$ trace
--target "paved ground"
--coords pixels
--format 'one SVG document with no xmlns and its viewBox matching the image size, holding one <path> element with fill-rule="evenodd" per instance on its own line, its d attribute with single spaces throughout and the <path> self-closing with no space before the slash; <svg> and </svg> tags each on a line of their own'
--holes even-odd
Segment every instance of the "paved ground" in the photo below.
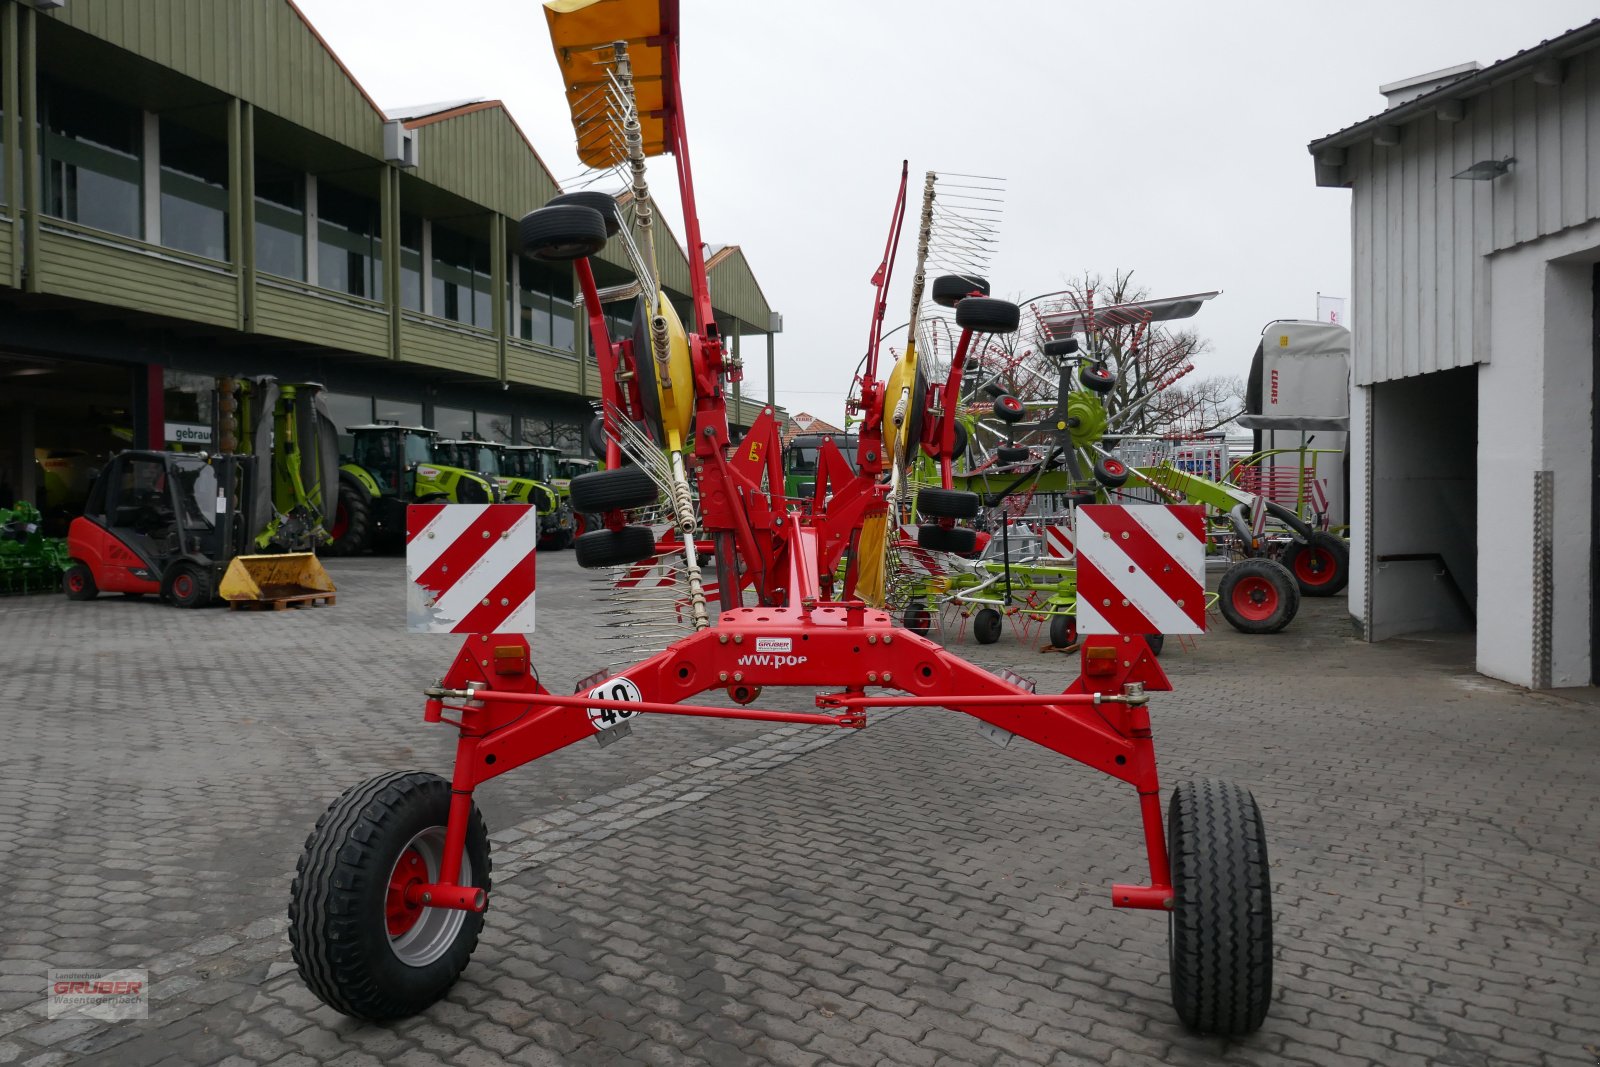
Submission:
<svg viewBox="0 0 1600 1067">
<path fill-rule="evenodd" d="M 337 607 L 289 614 L 196 613 L 113 598 L 82 605 L 52 597 L 0 601 L 0 652 L 10 697 L 0 755 L 0 1064 L 818 1063 L 1600 1063 L 1600 722 L 1587 702 L 1518 692 L 1470 674 L 1464 642 L 1410 640 L 1369 647 L 1348 640 L 1342 602 L 1313 602 L 1285 635 L 1248 639 L 1224 629 L 1164 657 L 1178 689 L 1153 709 L 1165 780 L 1220 774 L 1249 784 L 1268 819 L 1277 920 L 1276 1003 L 1263 1031 L 1236 1044 L 1186 1035 L 1170 1014 L 1161 917 L 1109 908 L 1108 883 L 1138 876 L 1142 851 L 1129 790 L 1023 742 L 996 750 L 962 717 L 922 708 L 880 715 L 864 733 L 689 720 L 650 720 L 617 746 L 578 745 L 493 783 L 479 796 L 496 841 L 496 894 L 484 940 L 458 989 L 427 1015 L 390 1028 L 351 1023 L 311 1000 L 290 965 L 282 917 L 292 863 L 315 816 L 345 786 L 384 769 L 447 767 L 451 730 L 421 725 L 418 689 L 442 671 L 453 642 L 403 635 L 398 560 L 336 561 Z M 568 557 L 544 557 L 536 654 L 548 684 L 560 691 L 613 658 L 597 639 L 641 630 L 611 628 Z M 148 1022 L 46 1021 L 41 997 L 48 966 L 147 966 L 155 988 Z M 1074 665 L 1009 633 L 994 647 L 960 646 L 983 664 L 1010 666 L 1058 690 Z"/>
</svg>

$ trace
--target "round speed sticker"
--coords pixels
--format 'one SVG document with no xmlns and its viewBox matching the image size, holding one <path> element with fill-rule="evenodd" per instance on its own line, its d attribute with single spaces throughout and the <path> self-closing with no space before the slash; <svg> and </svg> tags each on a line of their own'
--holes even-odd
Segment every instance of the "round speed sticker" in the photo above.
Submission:
<svg viewBox="0 0 1600 1067">
<path fill-rule="evenodd" d="M 626 677 L 620 677 L 608 681 L 590 690 L 588 695 L 592 699 L 619 702 L 640 702 L 641 694 L 636 684 Z M 587 711 L 588 717 L 597 730 L 609 729 L 632 718 L 637 712 L 626 709 L 589 707 Z"/>
</svg>

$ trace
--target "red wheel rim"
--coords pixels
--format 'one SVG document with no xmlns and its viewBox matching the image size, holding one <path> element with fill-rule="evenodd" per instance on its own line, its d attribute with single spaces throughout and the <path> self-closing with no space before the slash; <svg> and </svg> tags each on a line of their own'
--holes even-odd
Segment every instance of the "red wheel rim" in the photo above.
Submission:
<svg viewBox="0 0 1600 1067">
<path fill-rule="evenodd" d="M 187 574 L 181 574 L 174 578 L 172 589 L 174 596 L 179 599 L 187 599 L 193 592 L 193 579 Z"/>
<path fill-rule="evenodd" d="M 1006 410 L 1014 412 L 1023 410 L 1023 403 L 1015 397 L 1008 396 L 1002 399 L 1001 404 Z"/>
<path fill-rule="evenodd" d="M 1104 468 L 1107 473 L 1113 476 L 1118 476 L 1124 473 L 1126 469 L 1124 465 L 1119 461 L 1112 459 L 1107 459 L 1104 463 Z"/>
<path fill-rule="evenodd" d="M 1232 589 L 1231 601 L 1236 611 L 1243 617 L 1252 621 L 1263 621 L 1271 617 L 1277 609 L 1279 600 L 1278 590 L 1268 579 L 1255 575 L 1250 575 L 1239 580 Z"/>
<path fill-rule="evenodd" d="M 69 590 L 73 592 L 82 592 L 85 587 L 85 583 L 83 575 L 77 571 L 68 576 L 67 582 Z"/>
<path fill-rule="evenodd" d="M 329 534 L 336 541 L 342 539 L 348 530 L 349 522 L 348 510 L 342 501 L 337 507 L 335 520 Z"/>
<path fill-rule="evenodd" d="M 1306 546 L 1296 554 L 1293 563 L 1295 576 L 1302 584 L 1315 587 L 1326 585 L 1333 581 L 1336 573 L 1336 562 L 1332 552 L 1325 548 L 1316 546 Z"/>
<path fill-rule="evenodd" d="M 388 885 L 385 902 L 385 917 L 388 934 L 392 937 L 397 937 L 406 933 L 414 926 L 423 913 L 422 904 L 409 904 L 406 899 L 406 891 L 410 886 L 425 884 L 427 876 L 427 865 L 419 851 L 413 847 L 408 847 L 396 864 Z"/>
</svg>

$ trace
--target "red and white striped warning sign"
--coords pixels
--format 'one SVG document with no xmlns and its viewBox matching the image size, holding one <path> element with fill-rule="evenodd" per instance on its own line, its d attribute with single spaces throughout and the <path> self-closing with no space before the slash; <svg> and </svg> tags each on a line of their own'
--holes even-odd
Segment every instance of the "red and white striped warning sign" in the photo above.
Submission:
<svg viewBox="0 0 1600 1067">
<path fill-rule="evenodd" d="M 407 623 L 411 633 L 530 633 L 534 632 L 535 551 L 539 535 L 537 510 L 528 504 L 411 504 L 407 510 L 406 566 L 408 582 Z"/>
<path fill-rule="evenodd" d="M 1079 634 L 1197 634 L 1205 631 L 1205 534 L 1203 508 L 1197 505 L 1139 505 L 1088 505 L 1077 509 L 1077 625 Z"/>
<path fill-rule="evenodd" d="M 1068 560 L 1072 559 L 1075 553 L 1073 528 L 1067 524 L 1043 526 L 1046 552 L 1050 557 Z"/>
</svg>

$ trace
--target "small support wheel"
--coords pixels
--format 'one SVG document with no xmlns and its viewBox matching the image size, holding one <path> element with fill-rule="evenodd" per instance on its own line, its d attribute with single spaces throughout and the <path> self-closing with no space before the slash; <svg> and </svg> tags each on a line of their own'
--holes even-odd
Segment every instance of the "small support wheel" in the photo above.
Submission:
<svg viewBox="0 0 1600 1067">
<path fill-rule="evenodd" d="M 439 880 L 451 797 L 450 782 L 434 774 L 412 771 L 384 773 L 348 790 L 329 806 L 308 838 L 291 886 L 288 914 L 291 953 L 308 988 L 326 1004 L 345 1015 L 378 1021 L 415 1015 L 441 998 L 458 979 L 476 946 L 483 923 L 482 912 L 428 907 L 410 899 L 406 887 Z M 461 866 L 461 884 L 490 890 L 488 840 L 482 816 L 473 806 Z"/>
<path fill-rule="evenodd" d="M 1000 613 L 995 609 L 986 607 L 977 612 L 973 621 L 973 633 L 978 643 L 988 645 L 998 641 L 1002 632 L 1002 619 Z"/>
<path fill-rule="evenodd" d="M 618 205 L 615 199 L 609 194 L 603 192 L 590 190 L 582 190 L 574 192 L 560 194 L 547 201 L 546 207 L 573 204 L 589 207 L 599 213 L 604 221 L 607 237 L 615 236 L 621 229 Z"/>
<path fill-rule="evenodd" d="M 918 527 L 917 542 L 919 546 L 927 549 L 958 554 L 965 554 L 975 551 L 977 544 L 976 531 L 962 527 L 945 527 L 935 524 L 923 524 Z"/>
<path fill-rule="evenodd" d="M 958 327 L 978 333 L 1009 334 L 1017 331 L 1020 321 L 1020 308 L 1015 303 L 990 297 L 969 296 L 955 304 L 955 317 Z"/>
<path fill-rule="evenodd" d="M 1302 595 L 1314 597 L 1328 597 L 1337 595 L 1345 589 L 1349 576 L 1349 548 L 1345 541 L 1335 535 L 1322 531 L 1313 531 L 1305 544 L 1295 540 L 1285 550 L 1280 561 L 1294 577 Z"/>
<path fill-rule="evenodd" d="M 1225 572 L 1219 584 L 1219 607 L 1225 619 L 1238 631 L 1251 634 L 1269 634 L 1281 631 L 1297 614 L 1300 601 L 1299 589 L 1289 571 L 1276 561 L 1260 558 L 1249 558 L 1236 563 Z"/>
<path fill-rule="evenodd" d="M 98 594 L 98 589 L 94 579 L 92 570 L 85 563 L 72 563 L 63 574 L 63 587 L 68 598 L 75 601 L 85 601 L 94 599 Z"/>
<path fill-rule="evenodd" d="M 1230 782 L 1206 779 L 1179 784 L 1170 798 L 1168 817 L 1168 842 L 1174 903 L 1168 920 L 1172 1002 L 1184 1026 L 1201 1033 L 1238 1037 L 1261 1027 L 1272 999 L 1272 911 L 1267 849 L 1262 818 L 1251 792 Z"/>
<path fill-rule="evenodd" d="M 1051 646 L 1060 649 L 1071 649 L 1078 644 L 1075 616 L 1061 614 L 1053 616 L 1050 623 L 1049 632 L 1049 641 Z"/>
<path fill-rule="evenodd" d="M 605 217 L 591 206 L 577 203 L 564 203 L 537 209 L 522 218 L 519 233 L 522 247 L 536 259 L 555 262 L 576 260 L 598 253 L 607 244 L 608 232 Z"/>
<path fill-rule="evenodd" d="M 629 466 L 610 470 L 598 470 L 579 475 L 570 481 L 569 497 L 573 510 L 600 513 L 616 510 L 627 510 L 654 505 L 659 498 L 659 490 L 656 484 L 644 470 L 638 467 Z"/>
<path fill-rule="evenodd" d="M 1115 389 L 1117 381 L 1116 374 L 1109 369 L 1103 362 L 1095 362 L 1081 367 L 1078 375 L 1079 381 L 1085 388 L 1100 394 L 1108 394 Z"/>
<path fill-rule="evenodd" d="M 997 459 L 1004 464 L 1012 464 L 1029 461 L 1032 454 L 1030 448 L 1018 446 L 1003 446 L 997 449 Z"/>
<path fill-rule="evenodd" d="M 902 616 L 902 625 L 909 631 L 925 637 L 932 631 L 932 615 L 925 603 L 919 600 L 915 600 L 908 603 Z"/>
<path fill-rule="evenodd" d="M 992 409 L 995 416 L 1005 422 L 1014 424 L 1023 420 L 1026 415 L 1026 408 L 1024 403 L 1016 397 L 1009 394 L 1002 394 L 994 399 Z"/>
<path fill-rule="evenodd" d="M 200 608 L 209 605 L 214 599 L 211 576 L 195 563 L 181 562 L 175 564 L 166 580 L 166 595 L 173 604 L 181 608 Z"/>
<path fill-rule="evenodd" d="M 916 509 L 924 518 L 945 518 L 968 519 L 976 517 L 979 509 L 980 501 L 978 494 L 959 490 L 928 487 L 919 490 L 916 499 Z"/>
<path fill-rule="evenodd" d="M 1094 467 L 1094 476 L 1099 483 L 1111 489 L 1120 488 L 1126 484 L 1130 476 L 1128 468 L 1120 460 L 1110 457 L 1101 457 L 1096 460 Z"/>
<path fill-rule="evenodd" d="M 1164 634 L 1156 633 L 1152 633 L 1143 635 L 1147 645 L 1153 656 L 1160 657 L 1164 646 Z"/>
<path fill-rule="evenodd" d="M 632 564 L 651 557 L 655 554 L 656 540 L 654 532 L 648 527 L 629 525 L 615 531 L 605 528 L 585 533 L 574 540 L 573 545 L 576 561 L 582 567 L 591 569 Z"/>
<path fill-rule="evenodd" d="M 947 308 L 954 308 L 961 300 L 976 295 L 988 297 L 991 286 L 987 280 L 976 276 L 944 275 L 933 279 L 930 290 L 930 298 L 934 303 Z"/>
</svg>

